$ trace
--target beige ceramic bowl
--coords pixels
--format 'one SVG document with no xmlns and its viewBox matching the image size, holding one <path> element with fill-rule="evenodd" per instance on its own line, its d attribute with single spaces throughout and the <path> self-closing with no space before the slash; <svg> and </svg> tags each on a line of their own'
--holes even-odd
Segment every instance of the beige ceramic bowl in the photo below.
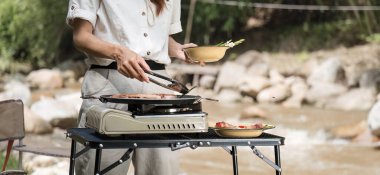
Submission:
<svg viewBox="0 0 380 175">
<path fill-rule="evenodd" d="M 215 62 L 218 61 L 223 58 L 226 52 L 229 47 L 223 46 L 200 46 L 198 47 L 194 47 L 185 49 L 185 52 L 189 58 L 195 61 L 211 62 Z"/>
</svg>

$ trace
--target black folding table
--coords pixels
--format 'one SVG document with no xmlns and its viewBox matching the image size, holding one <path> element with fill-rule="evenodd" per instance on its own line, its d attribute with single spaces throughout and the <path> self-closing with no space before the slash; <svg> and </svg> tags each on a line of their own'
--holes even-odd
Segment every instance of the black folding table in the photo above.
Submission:
<svg viewBox="0 0 380 175">
<path fill-rule="evenodd" d="M 194 133 L 172 134 L 144 134 L 111 136 L 101 135 L 97 133 L 92 129 L 86 128 L 73 128 L 67 130 L 67 137 L 70 137 L 72 140 L 70 160 L 70 166 L 69 175 L 74 175 L 74 171 L 75 159 L 86 152 L 91 149 L 96 149 L 95 170 L 93 175 L 101 175 L 105 174 L 112 169 L 126 161 L 130 158 L 130 154 L 137 148 L 170 148 L 174 151 L 188 147 L 194 149 L 201 147 L 222 147 L 232 156 L 233 170 L 233 175 L 238 175 L 237 150 L 237 146 L 247 146 L 252 149 L 253 153 L 275 169 L 276 175 L 281 175 L 280 150 L 280 145 L 283 145 L 286 138 L 266 133 L 264 133 L 260 136 L 255 138 L 227 138 L 218 136 L 212 129 L 205 133 Z M 126 153 L 117 161 L 102 170 L 100 168 L 102 149 L 122 149 L 126 149 Z M 275 161 L 274 162 L 269 159 L 258 150 L 256 146 L 273 146 L 274 148 Z M 77 152 L 76 147 L 77 142 L 84 145 L 85 148 Z"/>
</svg>

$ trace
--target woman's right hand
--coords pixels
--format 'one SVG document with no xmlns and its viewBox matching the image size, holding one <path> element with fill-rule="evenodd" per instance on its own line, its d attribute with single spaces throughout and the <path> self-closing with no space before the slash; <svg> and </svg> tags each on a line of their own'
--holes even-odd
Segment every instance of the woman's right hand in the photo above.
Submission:
<svg viewBox="0 0 380 175">
<path fill-rule="evenodd" d="M 149 66 L 142 57 L 137 54 L 133 51 L 125 47 L 121 46 L 117 46 L 117 51 L 111 57 L 117 61 L 117 70 L 122 74 L 129 78 L 135 79 L 133 78 L 135 78 L 143 82 L 149 82 L 149 77 L 145 74 L 144 70 L 146 70 L 150 71 L 150 67 Z"/>
<path fill-rule="evenodd" d="M 70 23 L 73 27 L 73 38 L 75 46 L 80 50 L 86 53 L 97 57 L 104 58 L 109 58 L 113 59 L 117 61 L 118 69 L 119 72 L 127 77 L 131 78 L 135 78 L 141 81 L 145 82 L 149 82 L 148 76 L 144 73 L 144 69 L 150 71 L 149 67 L 143 58 L 131 50 L 125 47 L 106 42 L 94 36 L 92 32 L 93 30 L 92 24 L 89 21 L 77 18 Z"/>
</svg>

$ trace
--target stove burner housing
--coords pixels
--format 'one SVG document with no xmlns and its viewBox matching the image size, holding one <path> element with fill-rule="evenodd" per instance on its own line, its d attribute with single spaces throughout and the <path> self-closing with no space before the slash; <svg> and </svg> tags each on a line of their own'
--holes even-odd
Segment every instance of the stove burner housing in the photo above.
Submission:
<svg viewBox="0 0 380 175">
<path fill-rule="evenodd" d="M 191 133 L 208 132 L 208 122 L 207 113 L 202 112 L 201 102 L 195 104 L 178 105 L 174 104 L 140 104 L 128 105 L 128 111 L 124 111 L 95 105 L 90 108 L 86 115 L 86 127 L 95 129 L 98 133 L 108 135 L 133 134 L 162 133 Z"/>
</svg>

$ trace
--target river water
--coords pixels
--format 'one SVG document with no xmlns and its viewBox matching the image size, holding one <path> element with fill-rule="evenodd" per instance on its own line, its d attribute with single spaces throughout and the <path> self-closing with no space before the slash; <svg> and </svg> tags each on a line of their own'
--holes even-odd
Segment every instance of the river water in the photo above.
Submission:
<svg viewBox="0 0 380 175">
<path fill-rule="evenodd" d="M 240 121 L 239 118 L 240 112 L 249 104 L 224 104 L 205 102 L 203 110 L 209 113 L 209 119 L 211 124 L 219 121 L 225 121 L 233 123 L 241 123 L 260 122 L 277 125 L 276 128 L 267 132 L 285 137 L 285 145 L 281 147 L 281 159 L 283 174 L 295 175 L 300 174 L 318 175 L 322 174 L 357 175 L 355 174 L 368 175 L 373 175 L 380 174 L 380 168 L 378 161 L 380 158 L 380 150 L 370 144 L 352 143 L 346 140 L 333 138 L 327 133 L 328 129 L 338 126 L 355 123 L 358 123 L 366 118 L 367 112 L 348 112 L 305 107 L 301 109 L 291 109 L 273 105 L 260 105 L 268 114 L 268 119 L 262 120 L 256 119 Z M 181 167 L 185 174 L 190 175 L 232 175 L 232 161 L 230 156 L 226 151 L 221 148 L 199 148 L 195 150 L 189 149 L 184 149 L 180 151 L 181 157 Z M 240 175 L 248 175 L 257 174 L 264 175 L 275 174 L 274 170 L 253 154 L 251 150 L 247 147 L 238 147 L 238 153 L 239 171 Z M 273 148 L 261 147 L 257 148 L 273 161 L 274 159 Z"/>
</svg>

